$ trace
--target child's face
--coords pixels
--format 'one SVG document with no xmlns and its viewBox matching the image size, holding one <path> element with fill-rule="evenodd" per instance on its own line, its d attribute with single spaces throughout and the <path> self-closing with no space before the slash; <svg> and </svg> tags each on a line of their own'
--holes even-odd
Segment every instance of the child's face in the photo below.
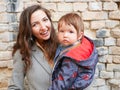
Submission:
<svg viewBox="0 0 120 90">
<path fill-rule="evenodd" d="M 63 22 L 60 28 L 59 26 L 58 35 L 58 39 L 61 45 L 62 43 L 63 46 L 67 46 L 70 45 L 74 43 L 78 40 L 78 36 L 77 31 L 74 27 L 73 25 L 69 25 L 64 23 Z"/>
</svg>

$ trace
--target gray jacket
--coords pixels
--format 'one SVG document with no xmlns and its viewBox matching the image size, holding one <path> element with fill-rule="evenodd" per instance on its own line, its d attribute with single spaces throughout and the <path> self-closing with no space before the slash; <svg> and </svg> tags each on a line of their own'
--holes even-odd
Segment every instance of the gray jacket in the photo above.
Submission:
<svg viewBox="0 0 120 90">
<path fill-rule="evenodd" d="M 47 90 L 50 84 L 51 74 L 51 69 L 47 61 L 44 56 L 43 52 L 40 49 L 40 48 L 35 45 L 32 50 L 32 54 L 31 59 L 32 57 L 31 61 L 32 59 L 32 65 L 28 72 L 25 75 L 24 68 L 24 63 L 21 58 L 21 54 L 20 54 L 19 50 L 16 52 L 13 58 L 14 59 L 13 64 L 14 67 L 13 68 L 12 78 L 11 79 L 9 87 L 8 85 L 8 90 L 25 90 L 27 89 L 25 89 L 24 84 L 25 78 L 26 76 L 28 87 L 28 89 L 27 90 L 42 90 Z"/>
</svg>

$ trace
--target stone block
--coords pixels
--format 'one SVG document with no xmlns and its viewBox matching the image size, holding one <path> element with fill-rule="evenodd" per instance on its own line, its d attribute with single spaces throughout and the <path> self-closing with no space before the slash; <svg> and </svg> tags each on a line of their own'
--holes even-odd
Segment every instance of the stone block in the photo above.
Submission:
<svg viewBox="0 0 120 90">
<path fill-rule="evenodd" d="M 116 55 L 120 55 L 120 47 L 114 46 L 110 47 L 109 48 L 109 54 Z"/>
<path fill-rule="evenodd" d="M 118 88 L 115 90 L 119 90 L 118 87 L 120 87 L 120 79 L 110 79 L 109 82 L 111 85 L 114 85 L 112 86 Z"/>
<path fill-rule="evenodd" d="M 102 10 L 102 2 L 90 2 L 89 5 L 89 10 L 93 10 L 97 11 Z"/>
<path fill-rule="evenodd" d="M 110 30 L 108 29 L 99 29 L 98 31 L 97 29 L 96 36 L 96 37 L 101 38 L 105 37 L 103 38 L 108 37 L 110 36 Z"/>
<path fill-rule="evenodd" d="M 116 79 L 120 79 L 120 72 L 115 72 L 115 77 Z"/>
<path fill-rule="evenodd" d="M 85 31 L 86 29 L 90 29 L 90 23 L 85 21 L 84 22 L 84 27 Z"/>
<path fill-rule="evenodd" d="M 9 25 L 7 24 L 0 24 L 0 33 L 6 31 L 10 30 L 9 29 Z"/>
<path fill-rule="evenodd" d="M 88 2 L 97 1 L 95 0 L 79 0 L 77 1 L 84 2 Z"/>
<path fill-rule="evenodd" d="M 0 13 L 3 12 L 7 11 L 6 10 L 6 8 L 5 4 L 1 3 L 0 4 Z"/>
<path fill-rule="evenodd" d="M 110 90 L 110 86 L 104 85 L 97 88 L 99 89 L 96 90 Z"/>
<path fill-rule="evenodd" d="M 104 11 L 100 12 L 96 12 L 86 11 L 82 13 L 83 19 L 84 20 L 101 20 L 109 18 L 108 17 L 108 16 L 107 12 L 102 12 Z"/>
<path fill-rule="evenodd" d="M 79 0 L 65 0 L 66 3 L 77 2 Z"/>
<path fill-rule="evenodd" d="M 99 63 L 98 62 L 97 67 L 99 71 L 104 71 L 106 69 L 105 64 L 101 63 Z"/>
<path fill-rule="evenodd" d="M 120 25 L 120 24 L 119 20 L 106 20 L 105 23 L 106 28 L 115 28 L 115 27 Z"/>
<path fill-rule="evenodd" d="M 102 55 L 104 56 L 99 56 L 99 62 L 104 63 L 108 62 L 107 61 L 108 55 Z"/>
<path fill-rule="evenodd" d="M 97 40 L 96 39 L 95 33 L 97 32 L 87 29 L 85 30 L 84 31 L 84 35 L 85 35 L 91 39 L 93 40 Z"/>
<path fill-rule="evenodd" d="M 98 47 L 103 46 L 104 42 L 102 38 L 94 40 L 95 46 Z"/>
<path fill-rule="evenodd" d="M 117 4 L 114 2 L 104 2 L 103 5 L 103 10 L 117 10 L 118 8 Z"/>
<path fill-rule="evenodd" d="M 8 23 L 9 22 L 8 15 L 7 13 L 0 13 L 0 23 Z"/>
<path fill-rule="evenodd" d="M 114 77 L 114 73 L 113 72 L 101 71 L 100 74 L 100 78 L 105 79 L 113 78 Z M 105 88 L 105 90 L 106 90 L 106 89 Z"/>
<path fill-rule="evenodd" d="M 117 41 L 117 46 L 120 46 L 120 38 L 118 38 Z"/>
<path fill-rule="evenodd" d="M 76 11 L 83 11 L 87 10 L 88 6 L 88 4 L 86 3 L 73 3 L 73 10 Z"/>
<path fill-rule="evenodd" d="M 8 14 L 8 19 L 9 23 L 16 23 L 17 21 L 17 15 L 13 13 L 11 14 L 12 13 Z"/>
<path fill-rule="evenodd" d="M 109 18 L 112 19 L 120 20 L 120 10 L 117 10 L 109 13 Z"/>
<path fill-rule="evenodd" d="M 6 51 L 8 48 L 9 44 L 7 43 L 0 43 L 0 51 Z"/>
<path fill-rule="evenodd" d="M 73 3 L 59 3 L 57 4 L 58 10 L 59 11 L 73 11 L 72 4 Z"/>
<path fill-rule="evenodd" d="M 66 14 L 67 13 L 69 12 L 53 12 L 51 13 L 52 15 L 52 20 L 54 21 L 58 21 L 61 17 L 62 16 Z"/>
<path fill-rule="evenodd" d="M 6 61 L 12 59 L 12 52 L 10 51 L 1 51 L 0 54 L 0 63 L 2 61 Z"/>
<path fill-rule="evenodd" d="M 97 47 L 98 53 L 99 56 L 104 55 L 108 55 L 108 48 L 106 47 L 99 47 L 98 49 Z"/>
<path fill-rule="evenodd" d="M 3 42 L 8 42 L 13 41 L 13 33 L 11 32 L 6 32 L 2 33 L 2 34 L 1 38 Z"/>
<path fill-rule="evenodd" d="M 105 28 L 105 21 L 101 20 L 99 21 L 91 21 L 91 29 L 100 29 Z"/>
<path fill-rule="evenodd" d="M 112 29 L 110 33 L 111 33 L 112 37 L 119 38 L 120 38 L 120 29 L 119 28 L 115 28 L 113 29 Z"/>
<path fill-rule="evenodd" d="M 57 11 L 57 5 L 54 3 L 42 3 L 41 5 L 48 9 L 48 10 L 53 11 Z"/>
<path fill-rule="evenodd" d="M 113 63 L 118 64 L 120 64 L 120 56 L 113 56 Z"/>
<path fill-rule="evenodd" d="M 103 79 L 95 79 L 93 82 L 93 86 L 101 86 L 105 85 L 105 80 Z"/>
<path fill-rule="evenodd" d="M 18 32 L 19 28 L 19 27 L 18 23 L 11 23 L 9 26 L 9 31 Z"/>
<path fill-rule="evenodd" d="M 120 72 L 120 64 L 107 64 L 106 70 L 109 71 L 111 71 Z"/>
<path fill-rule="evenodd" d="M 111 64 L 113 59 L 113 55 L 108 55 L 107 62 L 109 64 Z"/>
<path fill-rule="evenodd" d="M 105 44 L 103 45 L 107 46 L 111 46 L 116 45 L 116 39 L 111 37 L 107 38 L 105 38 Z"/>
</svg>

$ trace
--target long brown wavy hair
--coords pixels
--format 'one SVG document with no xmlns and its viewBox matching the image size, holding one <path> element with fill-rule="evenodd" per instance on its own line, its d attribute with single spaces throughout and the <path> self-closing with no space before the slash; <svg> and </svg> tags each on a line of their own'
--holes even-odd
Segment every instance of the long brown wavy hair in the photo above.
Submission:
<svg viewBox="0 0 120 90">
<path fill-rule="evenodd" d="M 42 48 L 46 51 L 48 57 L 48 61 L 51 62 L 51 60 L 53 60 L 56 50 L 58 44 L 57 41 L 59 41 L 55 39 L 57 39 L 55 30 L 52 23 L 51 19 L 51 15 L 49 11 L 41 6 L 39 5 L 33 5 L 28 7 L 21 13 L 19 25 L 19 30 L 16 43 L 15 44 L 13 47 L 13 51 L 12 53 L 13 57 L 15 53 L 19 48 L 20 52 L 21 56 L 22 54 L 22 59 L 25 63 L 25 71 L 27 71 L 31 64 L 31 51 L 32 47 L 35 43 L 35 39 L 36 39 L 32 34 L 32 30 L 30 20 L 31 16 L 34 12 L 38 10 L 42 10 L 44 11 L 51 22 L 51 35 L 49 40 L 43 41 Z"/>
</svg>

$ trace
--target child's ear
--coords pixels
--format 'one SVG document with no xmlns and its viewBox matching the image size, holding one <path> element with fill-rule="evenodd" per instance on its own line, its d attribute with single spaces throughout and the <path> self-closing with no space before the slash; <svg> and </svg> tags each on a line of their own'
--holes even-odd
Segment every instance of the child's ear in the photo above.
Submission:
<svg viewBox="0 0 120 90">
<path fill-rule="evenodd" d="M 80 32 L 79 37 L 78 35 L 78 40 L 81 40 L 83 36 L 83 32 Z"/>
</svg>

